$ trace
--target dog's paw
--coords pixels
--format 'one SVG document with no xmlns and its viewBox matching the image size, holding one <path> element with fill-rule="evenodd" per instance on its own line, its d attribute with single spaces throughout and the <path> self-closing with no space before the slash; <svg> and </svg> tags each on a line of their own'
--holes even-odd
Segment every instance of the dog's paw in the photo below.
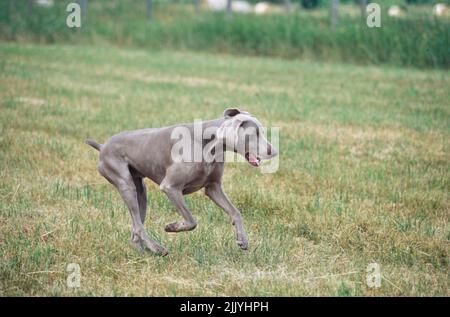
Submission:
<svg viewBox="0 0 450 317">
<path fill-rule="evenodd" d="M 173 232 L 190 231 L 196 228 L 196 223 L 192 224 L 183 222 L 172 222 L 174 223 L 167 224 L 165 227 L 165 231 L 168 232 Z"/>
<path fill-rule="evenodd" d="M 249 246 L 249 242 L 247 236 L 243 235 L 241 236 L 239 236 L 236 242 L 237 242 L 238 246 L 243 250 L 247 250 Z"/>
<path fill-rule="evenodd" d="M 154 252 L 158 255 L 163 257 L 168 255 L 168 253 L 169 253 L 167 249 L 161 246 L 160 246 L 156 252 Z"/>
<path fill-rule="evenodd" d="M 166 256 L 168 253 L 167 249 L 155 242 L 150 240 L 143 240 L 144 243 L 146 248 L 155 254 L 161 256 Z"/>
<path fill-rule="evenodd" d="M 166 227 L 163 229 L 167 232 L 178 232 L 179 227 L 179 223 L 177 222 L 172 222 L 174 223 L 170 223 L 164 226 Z"/>
<path fill-rule="evenodd" d="M 168 253 L 167 249 L 160 245 L 156 245 L 154 244 L 150 246 L 148 246 L 148 249 L 155 254 L 163 257 L 167 255 L 168 255 Z"/>
</svg>

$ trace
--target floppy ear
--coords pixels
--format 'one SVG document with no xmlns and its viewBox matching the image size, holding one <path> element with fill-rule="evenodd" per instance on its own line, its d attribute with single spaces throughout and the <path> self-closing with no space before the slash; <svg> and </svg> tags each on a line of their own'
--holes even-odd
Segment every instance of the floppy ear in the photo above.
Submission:
<svg viewBox="0 0 450 317">
<path fill-rule="evenodd" d="M 224 117 L 227 118 L 233 117 L 241 113 L 241 111 L 237 108 L 229 108 L 224 111 Z"/>
</svg>

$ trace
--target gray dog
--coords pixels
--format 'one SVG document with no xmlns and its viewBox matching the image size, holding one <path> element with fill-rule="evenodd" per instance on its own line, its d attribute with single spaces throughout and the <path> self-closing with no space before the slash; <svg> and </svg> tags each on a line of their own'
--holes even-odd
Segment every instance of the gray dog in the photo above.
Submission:
<svg viewBox="0 0 450 317">
<path fill-rule="evenodd" d="M 235 109 L 226 109 L 223 118 L 201 122 L 200 129 L 194 124 L 182 124 L 160 128 L 154 128 L 123 132 L 112 137 L 103 145 L 91 140 L 85 142 L 101 152 L 97 171 L 115 186 L 129 209 L 133 223 L 131 239 L 135 246 L 141 249 L 147 248 L 158 255 L 167 255 L 167 250 L 149 237 L 144 228 L 147 204 L 147 191 L 143 178 L 147 177 L 157 184 L 173 203 L 184 220 L 165 225 L 165 232 L 189 231 L 196 228 L 197 223 L 188 209 L 183 196 L 205 188 L 205 194 L 227 213 L 231 218 L 236 230 L 237 244 L 244 250 L 248 248 L 248 238 L 244 228 L 241 213 L 229 200 L 222 188 L 222 177 L 224 169 L 224 151 L 232 151 L 241 155 L 253 166 L 259 166 L 261 160 L 273 158 L 278 153 L 264 136 L 261 123 L 249 113 Z M 188 155 L 191 148 L 200 149 L 202 155 L 194 159 Z M 184 144 L 182 158 L 173 150 Z M 183 140 L 174 138 L 174 135 L 182 136 L 187 134 L 192 136 Z"/>
</svg>

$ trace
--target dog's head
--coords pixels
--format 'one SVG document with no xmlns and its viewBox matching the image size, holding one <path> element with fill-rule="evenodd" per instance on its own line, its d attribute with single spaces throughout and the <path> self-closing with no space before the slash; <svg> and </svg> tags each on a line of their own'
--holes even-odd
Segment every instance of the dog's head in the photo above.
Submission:
<svg viewBox="0 0 450 317">
<path fill-rule="evenodd" d="M 233 151 L 241 155 L 253 166 L 259 166 L 262 160 L 267 160 L 277 155 L 276 149 L 269 143 L 264 134 L 264 130 L 262 124 L 253 116 L 249 113 L 235 108 L 225 109 L 224 114 L 225 120 L 217 132 L 218 139 L 221 140 L 226 147 L 226 150 Z"/>
</svg>

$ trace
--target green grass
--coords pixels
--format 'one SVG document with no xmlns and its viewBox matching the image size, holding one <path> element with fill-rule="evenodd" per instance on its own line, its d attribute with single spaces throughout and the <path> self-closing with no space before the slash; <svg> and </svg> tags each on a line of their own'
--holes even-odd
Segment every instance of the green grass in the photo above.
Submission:
<svg viewBox="0 0 450 317">
<path fill-rule="evenodd" d="M 300 295 L 365 296 L 392 295 L 449 295 L 449 214 L 450 143 L 449 73 L 442 71 L 311 63 L 271 59 L 128 49 L 80 47 L 59 45 L 45 46 L 1 43 L 0 51 L 0 295 Z M 260 174 L 257 169 L 244 164 L 227 164 L 224 185 L 231 198 L 242 211 L 252 247 L 245 253 L 235 244 L 233 228 L 227 216 L 199 192 L 188 197 L 188 204 L 200 223 L 196 231 L 169 235 L 163 231 L 164 224 L 180 219 L 167 198 L 149 181 L 148 233 L 168 248 L 170 254 L 163 258 L 136 252 L 130 242 L 131 219 L 117 192 L 96 171 L 97 153 L 83 143 L 87 136 L 101 141 L 122 130 L 165 125 L 220 117 L 225 107 L 238 106 L 252 112 L 266 125 L 280 127 L 280 168 L 276 174 Z M 372 262 L 380 263 L 383 276 L 381 287 L 377 289 L 366 286 L 366 266 Z M 67 265 L 73 262 L 81 266 L 81 287 L 74 290 L 66 287 Z"/>
<path fill-rule="evenodd" d="M 89 44 L 106 43 L 118 46 L 130 46 L 163 50 L 172 49 L 192 51 L 231 53 L 238 55 L 258 55 L 310 60 L 348 62 L 360 64 L 385 64 L 407 66 L 419 68 L 450 68 L 450 20 L 446 18 L 439 19 L 432 17 L 432 6 L 408 6 L 408 15 L 404 18 L 390 18 L 387 14 L 388 3 L 383 3 L 381 15 L 382 28 L 368 28 L 365 22 L 361 20 L 359 6 L 342 5 L 340 26 L 335 29 L 330 28 L 328 7 L 313 11 L 296 10 L 290 14 L 282 13 L 263 16 L 235 14 L 231 20 L 223 14 L 204 11 L 198 14 L 193 13 L 193 5 L 171 5 L 166 2 L 157 2 L 154 20 L 149 22 L 146 17 L 145 1 L 125 1 L 121 0 L 91 1 L 87 18 L 80 29 L 71 29 L 66 26 L 66 6 L 70 1 L 60 1 L 52 8 L 35 8 L 28 12 L 25 1 L 8 1 L 0 2 L 0 39 L 12 41 L 48 43 L 74 43 Z"/>
</svg>

